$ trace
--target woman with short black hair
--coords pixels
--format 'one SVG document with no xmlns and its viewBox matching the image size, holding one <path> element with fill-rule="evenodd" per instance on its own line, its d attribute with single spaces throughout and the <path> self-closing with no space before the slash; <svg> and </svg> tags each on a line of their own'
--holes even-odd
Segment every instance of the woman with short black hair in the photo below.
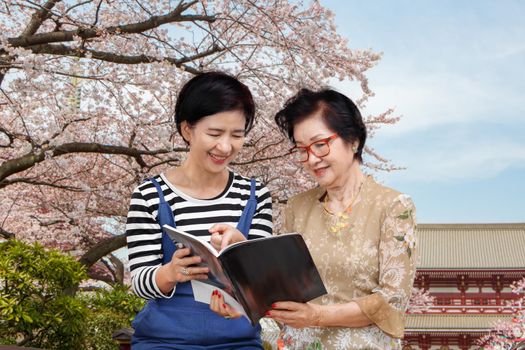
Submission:
<svg viewBox="0 0 525 350">
<path fill-rule="evenodd" d="M 381 185 L 362 172 L 362 153 L 366 139 L 366 128 L 358 108 L 349 98 L 338 92 L 330 89 L 315 91 L 304 89 L 288 101 L 275 118 L 278 125 L 294 144 L 291 151 L 292 159 L 299 163 L 318 181 L 318 187 L 289 198 L 285 211 L 285 227 L 287 232 L 297 232 L 303 235 L 329 293 L 308 303 L 298 303 L 286 301 L 276 302 L 266 315 L 288 326 L 283 335 L 283 342 L 293 349 L 400 349 L 404 328 L 404 313 L 408 303 L 414 278 L 416 261 L 415 222 L 415 207 L 408 196 Z"/>
<path fill-rule="evenodd" d="M 202 261 L 199 256 L 192 256 L 188 248 L 177 249 L 161 228 L 160 222 L 168 216 L 171 225 L 189 233 L 209 240 L 218 250 L 232 243 L 251 238 L 269 236 L 272 231 L 272 202 L 268 189 L 260 183 L 235 173 L 227 168 L 243 146 L 245 136 L 252 127 L 255 114 L 254 103 L 249 89 L 234 77 L 218 72 L 208 72 L 196 76 L 187 82 L 180 91 L 176 104 L 175 121 L 178 130 L 189 147 L 187 158 L 181 164 L 147 180 L 136 188 L 132 195 L 126 228 L 132 288 L 136 294 L 149 301 L 132 323 L 135 330 L 132 340 L 132 349 L 262 349 L 259 326 L 253 328 L 246 318 L 237 318 L 238 314 L 225 303 L 219 294 L 215 294 L 211 301 L 213 312 L 208 304 L 195 302 L 190 281 L 207 278 L 208 267 L 194 266 Z"/>
<path fill-rule="evenodd" d="M 187 143 L 181 128 L 183 124 L 195 125 L 200 120 L 206 117 L 220 112 L 229 111 L 239 111 L 243 112 L 245 121 L 244 132 L 246 134 L 250 131 L 253 125 L 255 116 L 255 105 L 250 91 L 248 87 L 235 78 L 221 72 L 208 72 L 196 76 L 186 83 L 179 92 L 175 108 L 175 121 L 177 129 Z"/>
</svg>

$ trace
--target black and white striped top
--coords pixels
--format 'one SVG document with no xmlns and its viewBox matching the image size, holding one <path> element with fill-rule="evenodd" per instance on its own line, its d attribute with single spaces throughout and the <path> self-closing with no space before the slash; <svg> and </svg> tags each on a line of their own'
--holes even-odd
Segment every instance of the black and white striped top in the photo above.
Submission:
<svg viewBox="0 0 525 350">
<path fill-rule="evenodd" d="M 138 296 L 147 299 L 172 297 L 174 291 L 168 295 L 163 294 L 155 283 L 155 275 L 162 262 L 162 235 L 160 226 L 156 220 L 159 202 L 159 198 L 155 187 L 151 181 L 147 181 L 135 188 L 131 198 L 126 227 L 126 232 L 132 288 Z M 231 172 L 229 180 L 224 192 L 215 198 L 203 200 L 194 198 L 182 192 L 170 183 L 163 174 L 155 177 L 162 189 L 166 200 L 173 210 L 177 227 L 184 231 L 199 236 L 210 237 L 208 229 L 216 223 L 224 223 L 235 227 L 250 196 L 250 179 Z M 256 187 L 257 207 L 251 225 L 248 239 L 271 235 L 273 227 L 272 220 L 272 203 L 269 190 L 258 181 Z"/>
</svg>

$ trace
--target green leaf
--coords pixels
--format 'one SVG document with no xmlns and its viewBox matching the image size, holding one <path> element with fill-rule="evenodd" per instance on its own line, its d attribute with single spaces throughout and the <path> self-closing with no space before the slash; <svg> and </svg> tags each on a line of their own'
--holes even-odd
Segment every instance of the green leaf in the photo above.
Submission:
<svg viewBox="0 0 525 350">
<path fill-rule="evenodd" d="M 408 210 L 404 212 L 396 217 L 396 218 L 406 220 L 404 219 L 408 219 L 410 216 L 410 214 Z"/>
<path fill-rule="evenodd" d="M 399 241 L 403 242 L 404 240 L 404 236 L 395 236 L 393 237 Z"/>
<path fill-rule="evenodd" d="M 23 314 L 22 316 L 23 320 L 29 323 L 33 323 L 33 319 L 28 315 L 27 314 Z"/>
</svg>

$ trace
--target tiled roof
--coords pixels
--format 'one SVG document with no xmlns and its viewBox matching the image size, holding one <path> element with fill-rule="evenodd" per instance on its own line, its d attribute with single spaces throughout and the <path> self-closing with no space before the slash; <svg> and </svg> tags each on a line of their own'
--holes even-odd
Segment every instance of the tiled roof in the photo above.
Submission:
<svg viewBox="0 0 525 350">
<path fill-rule="evenodd" d="M 518 224 L 419 224 L 417 230 L 420 246 L 421 260 L 418 269 L 525 269 L 525 223 Z"/>
<path fill-rule="evenodd" d="M 406 333 L 421 331 L 428 332 L 428 331 L 445 332 L 452 332 L 460 330 L 466 331 L 468 330 L 473 331 L 486 332 L 492 328 L 497 320 L 509 320 L 513 315 L 491 314 L 408 314 L 406 317 Z"/>
</svg>

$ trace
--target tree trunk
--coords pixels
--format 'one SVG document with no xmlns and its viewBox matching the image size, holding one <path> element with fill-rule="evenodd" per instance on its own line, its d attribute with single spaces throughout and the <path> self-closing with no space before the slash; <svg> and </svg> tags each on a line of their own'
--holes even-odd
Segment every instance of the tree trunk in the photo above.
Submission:
<svg viewBox="0 0 525 350">
<path fill-rule="evenodd" d="M 122 235 L 114 236 L 104 240 L 91 247 L 78 261 L 87 267 L 91 266 L 103 257 L 120 248 L 124 247 L 126 244 L 126 237 L 123 233 Z"/>
</svg>

